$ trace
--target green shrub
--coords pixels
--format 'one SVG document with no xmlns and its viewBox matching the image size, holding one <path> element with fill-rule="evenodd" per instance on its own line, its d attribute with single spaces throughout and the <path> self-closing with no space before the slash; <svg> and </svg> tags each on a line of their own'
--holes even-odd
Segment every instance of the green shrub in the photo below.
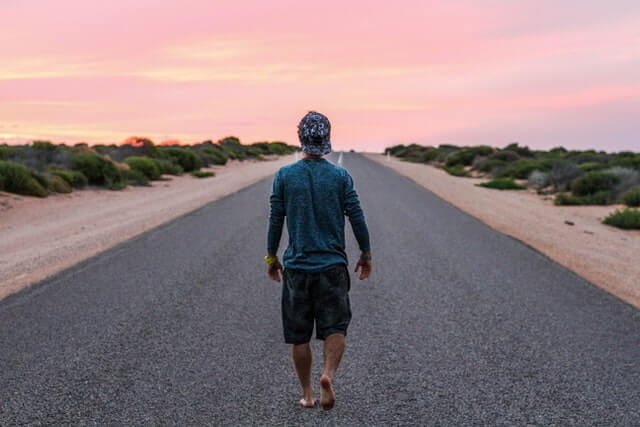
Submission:
<svg viewBox="0 0 640 427">
<path fill-rule="evenodd" d="M 200 171 L 193 171 L 192 174 L 194 177 L 201 178 L 211 177 L 215 176 L 215 173 L 210 171 L 202 171 L 198 170 Z"/>
<path fill-rule="evenodd" d="M 466 171 L 462 165 L 458 165 L 450 167 L 444 166 L 444 170 L 451 175 L 456 176 L 462 176 L 460 177 L 468 176 L 468 172 Z"/>
<path fill-rule="evenodd" d="M 57 147 L 55 145 L 48 141 L 33 141 L 32 146 L 33 149 L 47 151 L 55 151 Z"/>
<path fill-rule="evenodd" d="M 473 150 L 465 148 L 451 154 L 447 157 L 445 163 L 447 167 L 452 167 L 457 165 L 468 166 L 472 164 L 474 158 L 475 158 L 476 154 Z"/>
<path fill-rule="evenodd" d="M 477 167 L 477 170 L 487 173 L 491 173 L 494 171 L 503 167 L 505 167 L 506 163 L 504 160 L 488 158 L 480 162 Z"/>
<path fill-rule="evenodd" d="M 86 177 L 82 172 L 72 170 L 64 169 L 53 169 L 48 172 L 52 175 L 57 176 L 63 179 L 73 187 L 76 188 L 80 188 L 85 186 L 89 183 Z"/>
<path fill-rule="evenodd" d="M 174 147 L 163 147 L 160 152 L 166 157 L 171 159 L 177 164 L 181 166 L 185 172 L 188 172 L 200 169 L 202 166 L 202 162 L 199 156 L 193 152 L 187 149 Z"/>
<path fill-rule="evenodd" d="M 225 165 L 228 159 L 228 157 L 222 149 L 203 148 L 205 149 L 201 150 L 208 156 L 213 164 L 220 165 Z"/>
<path fill-rule="evenodd" d="M 508 145 L 504 148 L 504 151 L 511 151 L 517 153 L 519 156 L 524 157 L 533 157 L 534 155 L 529 148 L 530 147 L 525 146 L 521 146 L 516 142 L 515 142 Z"/>
<path fill-rule="evenodd" d="M 53 175 L 48 178 L 48 189 L 53 192 L 66 194 L 72 192 L 72 188 L 70 184 L 65 180 L 59 176 Z"/>
<path fill-rule="evenodd" d="M 268 144 L 268 153 L 271 154 L 281 155 L 294 153 L 293 152 L 295 151 L 295 147 L 290 146 L 285 143 L 281 142 L 272 142 Z"/>
<path fill-rule="evenodd" d="M 0 177 L 2 177 L 2 185 L 5 191 L 18 194 L 40 197 L 45 197 L 48 195 L 47 191 L 35 178 L 31 170 L 24 166 L 13 162 L 5 161 L 0 161 Z"/>
<path fill-rule="evenodd" d="M 523 159 L 512 163 L 506 167 L 497 174 L 497 177 L 506 178 L 523 179 L 527 179 L 534 170 L 545 171 L 550 171 L 553 166 L 553 160 L 533 160 Z"/>
<path fill-rule="evenodd" d="M 123 177 L 127 184 L 137 186 L 149 186 L 149 179 L 142 171 L 135 169 L 130 169 L 130 170 L 123 172 Z"/>
<path fill-rule="evenodd" d="M 487 182 L 475 185 L 478 186 L 492 189 L 505 190 L 523 190 L 527 188 L 516 183 L 513 179 L 507 178 L 497 178 Z"/>
<path fill-rule="evenodd" d="M 6 145 L 0 145 L 0 160 L 5 160 L 10 158 L 14 155 L 16 154 L 17 150 L 13 147 L 9 146 L 5 144 Z"/>
<path fill-rule="evenodd" d="M 95 154 L 83 153 L 76 153 L 71 158 L 72 169 L 80 172 L 84 174 L 90 184 L 105 186 L 109 188 L 118 188 L 123 181 L 120 172 L 113 162 Z"/>
<path fill-rule="evenodd" d="M 618 154 L 614 159 L 610 161 L 608 165 L 611 167 L 618 166 L 628 168 L 632 168 L 640 171 L 640 154 L 636 154 L 635 156 L 623 155 Z"/>
<path fill-rule="evenodd" d="M 31 174 L 34 179 L 44 188 L 48 188 L 48 181 L 47 177 L 43 174 L 35 170 L 31 169 Z"/>
<path fill-rule="evenodd" d="M 182 167 L 170 160 L 164 159 L 154 159 L 155 162 L 161 174 L 176 175 L 182 175 L 183 171 Z"/>
<path fill-rule="evenodd" d="M 150 180 L 156 180 L 160 178 L 161 174 L 160 169 L 157 164 L 153 159 L 147 157 L 135 156 L 125 158 L 125 162 L 131 169 L 140 171 L 142 173 Z"/>
<path fill-rule="evenodd" d="M 619 181 L 619 179 L 615 174 L 603 172 L 595 171 L 593 172 L 589 172 L 578 178 L 571 184 L 571 190 L 574 195 L 579 196 L 585 196 L 594 194 L 603 191 L 611 191 Z"/>
<path fill-rule="evenodd" d="M 578 165 L 578 169 L 579 169 L 584 172 L 588 172 L 595 171 L 603 169 L 607 167 L 607 164 L 595 162 L 587 162 Z"/>
<path fill-rule="evenodd" d="M 5 178 L 4 177 L 0 175 L 0 191 L 4 191 L 5 188 L 4 187 Z"/>
<path fill-rule="evenodd" d="M 494 153 L 490 155 L 490 158 L 493 159 L 500 160 L 504 162 L 514 162 L 520 159 L 520 157 L 516 152 L 509 150 L 505 149 Z"/>
<path fill-rule="evenodd" d="M 579 196 L 563 193 L 557 195 L 554 201 L 554 205 L 607 205 L 613 203 L 615 196 L 611 192 L 605 191 L 601 191 L 590 195 Z"/>
<path fill-rule="evenodd" d="M 625 205 L 632 207 L 640 207 L 640 188 L 634 188 L 629 190 L 622 194 L 621 199 Z"/>
<path fill-rule="evenodd" d="M 609 225 L 623 229 L 640 229 L 640 210 L 636 209 L 625 208 L 624 210 L 617 210 L 604 219 L 603 223 Z"/>
<path fill-rule="evenodd" d="M 570 189 L 570 185 L 576 178 L 580 177 L 583 173 L 573 161 L 560 160 L 555 162 L 550 172 L 550 181 L 558 191 L 566 191 Z"/>
<path fill-rule="evenodd" d="M 420 155 L 419 160 L 422 163 L 428 163 L 432 161 L 436 160 L 440 157 L 442 153 L 439 149 L 433 148 L 429 148 Z"/>
<path fill-rule="evenodd" d="M 249 157 L 253 157 L 259 160 L 263 160 L 262 154 L 260 150 L 256 148 L 247 148 L 246 153 L 247 153 Z"/>
</svg>

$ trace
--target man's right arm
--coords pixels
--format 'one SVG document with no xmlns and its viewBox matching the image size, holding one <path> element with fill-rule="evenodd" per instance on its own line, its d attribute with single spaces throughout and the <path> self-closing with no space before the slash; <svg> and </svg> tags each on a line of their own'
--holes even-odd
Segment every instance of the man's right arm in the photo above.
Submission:
<svg viewBox="0 0 640 427">
<path fill-rule="evenodd" d="M 356 264 L 356 272 L 361 269 L 359 279 L 366 279 L 370 274 L 372 269 L 371 252 L 369 233 L 364 214 L 359 201 L 357 193 L 355 189 L 352 177 L 346 172 L 345 195 L 345 213 L 348 217 L 353 231 L 361 251 L 361 255 Z"/>
</svg>

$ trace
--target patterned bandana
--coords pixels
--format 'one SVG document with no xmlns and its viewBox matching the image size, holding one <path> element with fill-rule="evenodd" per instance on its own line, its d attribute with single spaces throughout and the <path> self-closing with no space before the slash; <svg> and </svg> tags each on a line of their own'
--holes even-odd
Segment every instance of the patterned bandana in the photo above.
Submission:
<svg viewBox="0 0 640 427">
<path fill-rule="evenodd" d="M 331 152 L 330 132 L 331 126 L 327 117 L 315 111 L 310 111 L 300 122 L 298 126 L 298 134 L 301 144 L 303 152 L 313 155 L 324 155 Z"/>
</svg>

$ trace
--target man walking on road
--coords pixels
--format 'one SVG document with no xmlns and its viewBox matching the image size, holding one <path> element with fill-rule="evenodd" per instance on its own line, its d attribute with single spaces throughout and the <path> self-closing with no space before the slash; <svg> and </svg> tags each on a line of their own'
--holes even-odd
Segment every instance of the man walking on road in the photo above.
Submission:
<svg viewBox="0 0 640 427">
<path fill-rule="evenodd" d="M 351 176 L 346 170 L 330 163 L 322 157 L 331 151 L 330 136 L 330 121 L 323 115 L 311 110 L 297 126 L 304 158 L 294 164 L 281 168 L 275 175 L 271 197 L 266 261 L 268 277 L 276 281 L 283 279 L 282 298 L 282 316 L 285 342 L 292 345 L 293 363 L 303 390 L 302 407 L 315 407 L 315 396 L 311 378 L 312 368 L 312 352 L 310 341 L 315 321 L 316 338 L 324 341 L 324 369 L 320 381 L 320 405 L 327 410 L 332 409 L 336 400 L 333 385 L 335 374 L 345 349 L 345 339 L 351 316 L 349 297 L 350 283 L 344 236 L 345 215 L 348 217 L 362 253 L 354 270 L 360 272 L 359 279 L 366 279 L 372 271 L 371 251 L 367 226 Z M 276 256 L 286 215 L 289 244 L 283 256 L 284 269 Z"/>
</svg>

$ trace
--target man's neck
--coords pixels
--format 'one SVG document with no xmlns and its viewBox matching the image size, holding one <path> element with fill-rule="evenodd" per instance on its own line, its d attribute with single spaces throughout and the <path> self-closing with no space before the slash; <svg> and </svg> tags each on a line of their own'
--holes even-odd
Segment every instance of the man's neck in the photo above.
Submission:
<svg viewBox="0 0 640 427">
<path fill-rule="evenodd" d="M 304 159 L 315 160 L 319 160 L 323 158 L 323 156 L 321 155 L 313 155 L 303 152 L 302 155 Z"/>
</svg>

